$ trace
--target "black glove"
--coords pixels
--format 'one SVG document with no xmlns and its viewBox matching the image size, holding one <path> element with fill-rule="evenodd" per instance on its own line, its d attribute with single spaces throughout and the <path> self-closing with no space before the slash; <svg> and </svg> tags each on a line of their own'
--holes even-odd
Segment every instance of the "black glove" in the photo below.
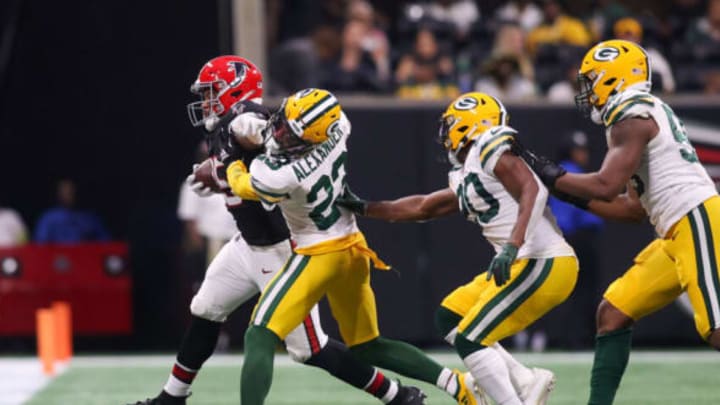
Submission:
<svg viewBox="0 0 720 405">
<path fill-rule="evenodd" d="M 566 170 L 561 166 L 545 157 L 541 155 L 538 155 L 526 148 L 516 139 L 515 139 L 512 146 L 512 152 L 521 157 L 537 175 L 540 179 L 549 189 L 554 190 L 554 185 L 558 178 L 566 174 Z"/>
<path fill-rule="evenodd" d="M 588 211 L 589 207 L 590 200 L 572 195 L 566 193 L 558 190 L 551 190 L 552 195 L 561 200 L 568 203 L 573 205 L 579 208 Z"/>
<path fill-rule="evenodd" d="M 343 193 L 340 197 L 335 200 L 335 204 L 348 210 L 354 213 L 354 214 L 363 216 L 366 215 L 367 207 L 367 201 L 364 200 L 355 195 L 346 184 L 344 187 Z"/>
</svg>

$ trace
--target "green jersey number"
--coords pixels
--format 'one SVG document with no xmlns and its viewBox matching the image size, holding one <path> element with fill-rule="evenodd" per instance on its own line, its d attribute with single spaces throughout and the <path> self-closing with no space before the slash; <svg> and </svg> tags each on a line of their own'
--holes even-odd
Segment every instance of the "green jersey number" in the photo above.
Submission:
<svg viewBox="0 0 720 405">
<path fill-rule="evenodd" d="M 499 208 L 499 201 L 485 189 L 478 176 L 474 173 L 471 173 L 465 177 L 464 181 L 458 188 L 456 192 L 460 200 L 461 211 L 466 216 L 472 214 L 476 215 L 477 221 L 483 223 L 487 223 L 498 214 Z M 472 205 L 472 203 L 468 197 L 467 192 L 471 185 L 474 191 L 488 206 L 486 210 L 481 210 Z"/>
<path fill-rule="evenodd" d="M 687 135 L 684 125 L 667 105 L 661 104 L 665 112 L 675 140 L 677 142 L 681 145 L 680 149 L 680 153 L 683 159 L 691 163 L 695 163 L 699 161 L 698 157 L 693 147 L 689 141 Z"/>
<path fill-rule="evenodd" d="M 317 201 L 321 190 L 325 190 L 325 198 L 315 205 L 309 215 L 319 230 L 323 231 L 328 229 L 340 218 L 341 212 L 334 203 L 336 198 L 335 191 L 336 189 L 342 192 L 345 182 L 345 174 L 344 165 L 347 152 L 343 152 L 332 164 L 331 176 L 325 175 L 321 176 L 318 180 L 312 187 L 307 195 L 307 202 L 314 205 Z M 331 209 L 327 215 L 324 214 L 329 207 Z"/>
</svg>

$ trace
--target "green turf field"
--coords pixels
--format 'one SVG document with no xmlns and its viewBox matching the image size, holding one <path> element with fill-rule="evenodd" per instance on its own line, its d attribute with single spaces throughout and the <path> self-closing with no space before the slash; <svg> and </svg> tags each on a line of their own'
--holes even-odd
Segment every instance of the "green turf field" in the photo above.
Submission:
<svg viewBox="0 0 720 405">
<path fill-rule="evenodd" d="M 164 383 L 173 358 L 169 356 L 135 356 L 131 357 L 77 357 L 68 369 L 34 397 L 28 404 L 35 405 L 89 405 L 122 404 L 156 394 Z M 673 404 L 712 405 L 720 404 L 720 355 L 710 351 L 695 352 L 646 352 L 634 353 L 616 401 L 617 405 Z M 337 382 L 319 370 L 294 365 L 284 356 L 278 356 L 273 385 L 267 404 L 317 405 L 322 404 L 379 404 L 373 398 Z M 584 404 L 587 398 L 591 354 L 559 354 L 519 355 L 520 359 L 528 364 L 550 368 L 557 374 L 558 384 L 548 404 L 556 405 Z M 241 357 L 225 355 L 213 358 L 196 380 L 191 404 L 239 404 L 239 381 Z M 437 405 L 454 403 L 432 386 L 420 384 L 429 396 L 427 403 Z M 461 366 L 451 353 L 433 355 L 440 361 L 450 366 Z M 413 381 L 402 379 L 406 384 Z"/>
</svg>

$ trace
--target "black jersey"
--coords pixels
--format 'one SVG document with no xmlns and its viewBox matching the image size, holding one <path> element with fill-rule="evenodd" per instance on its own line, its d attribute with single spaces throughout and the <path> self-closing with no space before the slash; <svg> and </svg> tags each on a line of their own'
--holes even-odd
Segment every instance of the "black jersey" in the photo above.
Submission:
<svg viewBox="0 0 720 405">
<path fill-rule="evenodd" d="M 266 246 L 278 243 L 290 237 L 286 223 L 280 209 L 276 207 L 270 211 L 266 210 L 260 202 L 254 201 L 242 200 L 236 196 L 228 189 L 225 196 L 227 209 L 232 215 L 238 229 L 242 234 L 243 238 L 249 245 L 260 246 Z M 222 145 L 228 141 L 230 135 L 228 131 L 228 124 L 237 114 L 230 113 L 221 118 L 216 129 L 206 135 L 206 141 L 211 155 L 219 156 Z M 243 151 L 241 160 L 249 167 L 252 160 L 258 155 L 262 153 L 263 149 Z M 220 166 L 217 174 L 219 178 L 226 179 L 225 167 Z"/>
</svg>

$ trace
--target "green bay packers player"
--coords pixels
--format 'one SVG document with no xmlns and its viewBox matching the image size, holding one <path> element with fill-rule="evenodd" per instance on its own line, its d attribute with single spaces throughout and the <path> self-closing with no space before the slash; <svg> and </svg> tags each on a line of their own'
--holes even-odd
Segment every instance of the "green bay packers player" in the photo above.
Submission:
<svg viewBox="0 0 720 405">
<path fill-rule="evenodd" d="M 243 405 L 263 404 L 272 380 L 274 347 L 304 320 L 311 308 L 326 295 L 334 317 L 337 321 L 342 339 L 356 356 L 364 361 L 409 377 L 435 384 L 463 404 L 486 404 L 482 395 L 474 390 L 475 383 L 471 375 L 442 367 L 413 346 L 379 336 L 374 295 L 370 285 L 370 262 L 380 269 L 388 268 L 368 246 L 351 212 L 334 204 L 345 188 L 345 166 L 348 156 L 346 142 L 352 128 L 337 99 L 328 91 L 317 89 L 305 89 L 287 98 L 268 122 L 265 133 L 268 140 L 266 153 L 252 161 L 249 172 L 240 160 L 230 164 L 227 170 L 227 179 L 234 194 L 247 199 L 259 199 L 268 206 L 279 205 L 296 245 L 284 267 L 265 288 L 253 313 L 250 327 L 245 336 L 245 361 L 243 365 L 241 395 Z M 417 397 L 421 400 L 425 395 L 418 390 Z"/>
<path fill-rule="evenodd" d="M 580 92 L 576 97 L 577 106 L 596 123 L 605 126 L 608 150 L 599 171 L 585 174 L 567 173 L 554 163 L 531 153 L 522 154 L 547 186 L 558 192 L 588 201 L 590 210 L 605 203 L 605 208 L 617 213 L 628 207 L 626 198 L 618 197 L 629 180 L 633 182 L 641 204 L 659 236 L 636 256 L 634 265 L 608 287 L 597 311 L 597 333 L 589 405 L 606 405 L 612 403 L 629 358 L 632 325 L 641 318 L 669 304 L 686 290 L 693 308 L 697 332 L 713 347 L 720 350 L 720 275 L 718 267 L 720 247 L 720 199 L 713 183 L 703 167 L 687 137 L 684 126 L 669 106 L 651 94 L 651 75 L 646 52 L 637 44 L 622 40 L 612 40 L 598 43 L 586 53 L 579 71 Z"/>
<path fill-rule="evenodd" d="M 498 252 L 487 268 L 478 262 L 477 269 L 483 272 L 470 283 L 458 288 L 445 298 L 436 314 L 436 322 L 442 334 L 452 343 L 479 385 L 500 405 L 545 404 L 553 382 L 553 374 L 547 370 L 530 370 L 513 359 L 497 342 L 524 329 L 567 298 L 573 289 L 578 276 L 578 265 L 573 249 L 565 242 L 546 203 L 549 192 L 520 158 L 510 151 L 517 131 L 507 126 L 508 115 L 502 103 L 492 96 L 481 93 L 467 93 L 455 100 L 443 114 L 440 129 L 440 139 L 454 165 L 449 174 L 449 187 L 426 195 L 413 195 L 390 201 L 367 202 L 357 199 L 342 200 L 341 204 L 369 217 L 393 221 L 422 221 L 462 211 L 469 220 L 481 226 L 484 236 Z"/>
</svg>

